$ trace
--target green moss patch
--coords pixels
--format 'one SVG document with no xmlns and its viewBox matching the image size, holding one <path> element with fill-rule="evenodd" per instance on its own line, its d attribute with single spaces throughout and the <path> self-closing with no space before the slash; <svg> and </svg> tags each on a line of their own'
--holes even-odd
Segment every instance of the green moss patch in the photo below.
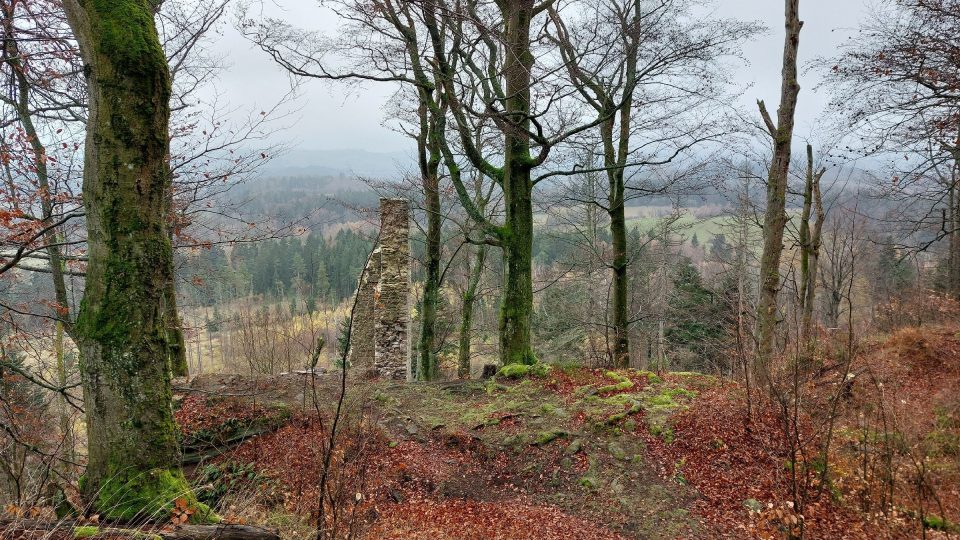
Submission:
<svg viewBox="0 0 960 540">
<path fill-rule="evenodd" d="M 549 364 L 541 363 L 528 364 L 516 363 L 503 366 L 498 372 L 499 377 L 518 379 L 528 377 L 543 377 L 548 375 L 552 368 Z"/>
<path fill-rule="evenodd" d="M 629 378 L 614 371 L 606 371 L 605 377 L 614 381 L 614 384 L 602 386 L 597 389 L 597 392 L 603 394 L 603 393 L 618 392 L 627 390 L 633 388 L 634 384 Z"/>
<path fill-rule="evenodd" d="M 100 531 L 99 527 L 95 526 L 78 526 L 73 528 L 73 537 L 77 539 L 88 538 L 98 535 Z"/>
<path fill-rule="evenodd" d="M 924 528 L 952 533 L 953 532 L 960 532 L 960 526 L 954 523 L 948 521 L 942 517 L 934 515 L 929 515 L 923 517 L 923 524 Z"/>
<path fill-rule="evenodd" d="M 94 506 L 103 518 L 123 522 L 131 522 L 143 520 L 164 521 L 172 517 L 177 499 L 184 500 L 187 508 L 191 510 L 190 523 L 214 523 L 219 521 L 219 517 L 206 505 L 197 500 L 183 474 L 179 470 L 155 469 L 128 477 L 114 476 L 104 482 L 97 493 Z"/>
</svg>

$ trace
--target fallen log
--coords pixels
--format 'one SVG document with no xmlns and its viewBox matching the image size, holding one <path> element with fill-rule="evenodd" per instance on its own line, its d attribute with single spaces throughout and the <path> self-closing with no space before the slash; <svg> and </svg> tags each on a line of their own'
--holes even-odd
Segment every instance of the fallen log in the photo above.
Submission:
<svg viewBox="0 0 960 540">
<path fill-rule="evenodd" d="M 49 521 L 27 519 L 0 520 L 0 539 L 4 534 L 19 531 L 41 531 L 73 533 L 82 528 L 86 534 L 101 534 L 113 536 L 128 536 L 133 539 L 143 539 L 145 534 L 154 535 L 164 540 L 280 540 L 279 532 L 274 529 L 238 524 L 192 525 L 186 524 L 167 529 L 146 527 L 126 528 L 104 524 L 85 523 L 71 520 Z"/>
<path fill-rule="evenodd" d="M 245 525 L 221 524 L 219 525 L 180 525 L 169 531 L 160 531 L 156 533 L 165 540 L 280 540 L 277 530 Z"/>
</svg>

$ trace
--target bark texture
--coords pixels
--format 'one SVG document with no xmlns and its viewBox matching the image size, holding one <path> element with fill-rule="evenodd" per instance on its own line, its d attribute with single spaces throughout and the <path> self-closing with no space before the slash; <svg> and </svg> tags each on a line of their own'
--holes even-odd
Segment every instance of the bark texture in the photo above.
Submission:
<svg viewBox="0 0 960 540">
<path fill-rule="evenodd" d="M 508 122 L 504 130 L 504 163 L 502 183 L 506 215 L 501 238 L 505 261 L 505 280 L 500 317 L 500 351 L 502 364 L 531 364 L 536 362 L 531 342 L 531 319 L 533 308 L 532 264 L 533 221 L 531 172 L 533 165 L 529 133 L 531 72 L 534 61 L 531 51 L 530 28 L 534 7 L 533 0 L 507 0 L 500 4 L 505 26 L 506 48 L 503 67 L 505 86 L 505 118 Z"/>
<path fill-rule="evenodd" d="M 86 290 L 75 327 L 81 354 L 81 370 L 88 435 L 88 465 L 81 489 L 102 517 L 125 520 L 148 516 L 165 518 L 175 497 L 185 497 L 197 507 L 179 466 L 179 450 L 171 404 L 171 369 L 179 332 L 169 314 L 174 313 L 172 251 L 167 219 L 171 179 L 168 165 L 171 79 L 153 20 L 155 5 L 146 0 L 67 0 L 64 5 L 82 53 L 89 92 L 89 107 L 83 186 L 87 220 L 89 262 L 86 277 Z M 195 515 L 199 520 L 209 516 L 209 510 L 204 508 Z"/>
</svg>

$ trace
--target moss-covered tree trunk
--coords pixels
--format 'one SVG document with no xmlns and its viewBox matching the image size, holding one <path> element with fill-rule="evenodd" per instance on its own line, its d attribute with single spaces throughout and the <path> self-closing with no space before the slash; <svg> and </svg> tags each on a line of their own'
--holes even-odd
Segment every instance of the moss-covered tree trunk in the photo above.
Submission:
<svg viewBox="0 0 960 540">
<path fill-rule="evenodd" d="M 441 156 L 439 137 L 443 137 L 444 121 L 436 116 L 426 104 L 429 96 L 421 97 L 421 141 L 419 145 L 419 160 L 425 200 L 424 208 L 427 222 L 426 239 L 426 256 L 425 267 L 426 273 L 423 294 L 419 348 L 419 367 L 417 374 L 419 380 L 434 380 L 438 374 L 436 329 L 440 297 L 441 261 L 441 206 L 439 186 L 439 171 Z"/>
<path fill-rule="evenodd" d="M 441 150 L 459 199 L 469 216 L 480 225 L 487 240 L 503 249 L 505 266 L 499 329 L 501 360 L 503 364 L 520 363 L 530 364 L 536 361 L 531 344 L 531 319 L 533 307 L 532 266 L 533 215 L 532 202 L 533 181 L 531 175 L 533 167 L 543 162 L 550 151 L 548 146 L 543 146 L 537 159 L 531 156 L 530 115 L 531 73 L 534 63 L 531 47 L 530 28 L 535 9 L 533 0 L 505 0 L 497 4 L 504 24 L 503 80 L 502 111 L 497 113 L 497 127 L 503 134 L 503 167 L 496 167 L 483 158 L 475 141 L 476 128 L 467 118 L 469 113 L 460 101 L 461 90 L 456 82 L 456 67 L 447 57 L 444 34 L 439 21 L 450 15 L 434 2 L 424 2 L 422 16 L 429 34 L 443 96 L 441 101 L 449 106 L 466 156 L 481 173 L 497 182 L 503 190 L 505 217 L 502 227 L 492 224 L 471 199 L 460 177 L 459 167 L 448 145 L 442 144 Z M 495 49 L 497 44 L 487 42 Z"/>
<path fill-rule="evenodd" d="M 504 164 L 502 182 L 506 216 L 501 238 L 505 261 L 505 279 L 500 318 L 500 344 L 501 360 L 504 365 L 514 363 L 532 364 L 536 361 L 531 342 L 531 319 L 533 306 L 532 263 L 533 220 L 531 171 L 532 163 L 529 130 L 531 71 L 534 61 L 531 51 L 530 28 L 534 7 L 533 0 L 507 0 L 500 4 L 505 26 L 506 48 L 503 70 L 505 83 L 505 117 L 508 122 L 504 130 Z"/>
<path fill-rule="evenodd" d="M 168 123 L 171 79 L 153 20 L 155 5 L 147 0 L 66 0 L 65 9 L 81 49 L 89 92 L 89 113 L 85 154 L 83 196 L 87 219 L 89 265 L 87 269 L 85 294 L 75 328 L 81 355 L 81 368 L 88 437 L 88 464 L 83 485 L 84 494 L 103 517 L 125 519 L 147 516 L 165 518 L 174 499 L 183 496 L 195 503 L 180 468 L 180 455 L 171 405 L 171 362 L 176 341 L 169 289 L 173 279 L 172 251 L 167 221 L 170 188 Z"/>
<path fill-rule="evenodd" d="M 486 245 L 479 245 L 476 249 L 475 259 L 472 263 L 468 260 L 468 283 L 462 298 L 462 314 L 459 337 L 458 364 L 458 379 L 468 379 L 471 374 L 471 347 L 474 307 L 476 301 L 486 259 Z"/>
</svg>

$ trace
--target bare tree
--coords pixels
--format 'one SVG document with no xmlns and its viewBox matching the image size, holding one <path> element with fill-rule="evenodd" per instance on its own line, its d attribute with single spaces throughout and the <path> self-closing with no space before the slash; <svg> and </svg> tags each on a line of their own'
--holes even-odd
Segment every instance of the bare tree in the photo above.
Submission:
<svg viewBox="0 0 960 540">
<path fill-rule="evenodd" d="M 783 237 L 787 219 L 785 209 L 787 188 L 792 150 L 794 117 L 800 88 L 797 77 L 797 54 L 799 46 L 799 35 L 803 24 L 799 17 L 799 0 L 785 0 L 785 37 L 783 54 L 781 95 L 776 124 L 772 120 L 763 101 L 757 101 L 766 128 L 773 141 L 773 159 L 768 174 L 766 207 L 763 226 L 764 242 L 760 265 L 760 291 L 757 312 L 757 335 L 758 343 L 756 364 L 757 374 L 765 380 L 769 378 L 768 368 L 774 349 L 774 341 L 778 315 L 777 294 L 780 287 L 780 261 L 783 248 Z"/>
<path fill-rule="evenodd" d="M 822 231 L 826 215 L 823 204 L 821 189 L 821 180 L 826 172 L 825 168 L 815 169 L 813 145 L 808 144 L 806 148 L 807 165 L 803 197 L 803 207 L 800 219 L 799 241 L 801 252 L 801 280 L 798 294 L 802 311 L 800 339 L 801 345 L 809 350 L 812 337 L 813 316 L 816 299 L 816 292 Z M 814 222 L 812 228 L 810 222 L 812 211 L 814 215 Z"/>
<path fill-rule="evenodd" d="M 953 37 L 960 31 L 960 3 L 956 0 L 882 0 L 872 4 L 856 38 L 845 43 L 836 57 L 821 59 L 817 64 L 826 72 L 827 82 L 834 94 L 830 110 L 836 114 L 838 131 L 849 135 L 847 153 L 888 159 L 878 183 L 880 196 L 896 205 L 887 226 L 895 228 L 899 237 L 894 239 L 898 246 L 915 250 L 926 250 L 942 240 L 947 239 L 947 287 L 954 296 L 960 295 L 960 198 L 957 191 L 960 166 L 960 46 Z"/>
<path fill-rule="evenodd" d="M 758 26 L 727 19 L 698 19 L 692 15 L 693 3 L 683 0 L 648 2 L 636 0 L 614 0 L 603 2 L 551 3 L 547 10 L 552 28 L 548 28 L 548 37 L 556 45 L 577 95 L 595 113 L 599 126 L 602 165 L 584 164 L 584 168 L 606 172 L 608 183 L 605 200 L 594 198 L 589 202 L 608 214 L 612 243 L 612 260 L 608 262 L 613 278 L 612 326 L 614 334 L 612 350 L 614 365 L 625 367 L 629 364 L 629 296 L 627 236 L 625 206 L 628 199 L 641 195 L 665 191 L 667 187 L 629 183 L 639 168 L 667 165 L 695 146 L 718 138 L 732 129 L 731 124 L 714 117 L 725 85 L 717 74 L 726 67 L 720 59 L 738 55 L 740 43 L 758 31 Z M 571 22 L 565 21 L 564 13 L 582 11 L 581 15 L 566 16 Z"/>
</svg>

